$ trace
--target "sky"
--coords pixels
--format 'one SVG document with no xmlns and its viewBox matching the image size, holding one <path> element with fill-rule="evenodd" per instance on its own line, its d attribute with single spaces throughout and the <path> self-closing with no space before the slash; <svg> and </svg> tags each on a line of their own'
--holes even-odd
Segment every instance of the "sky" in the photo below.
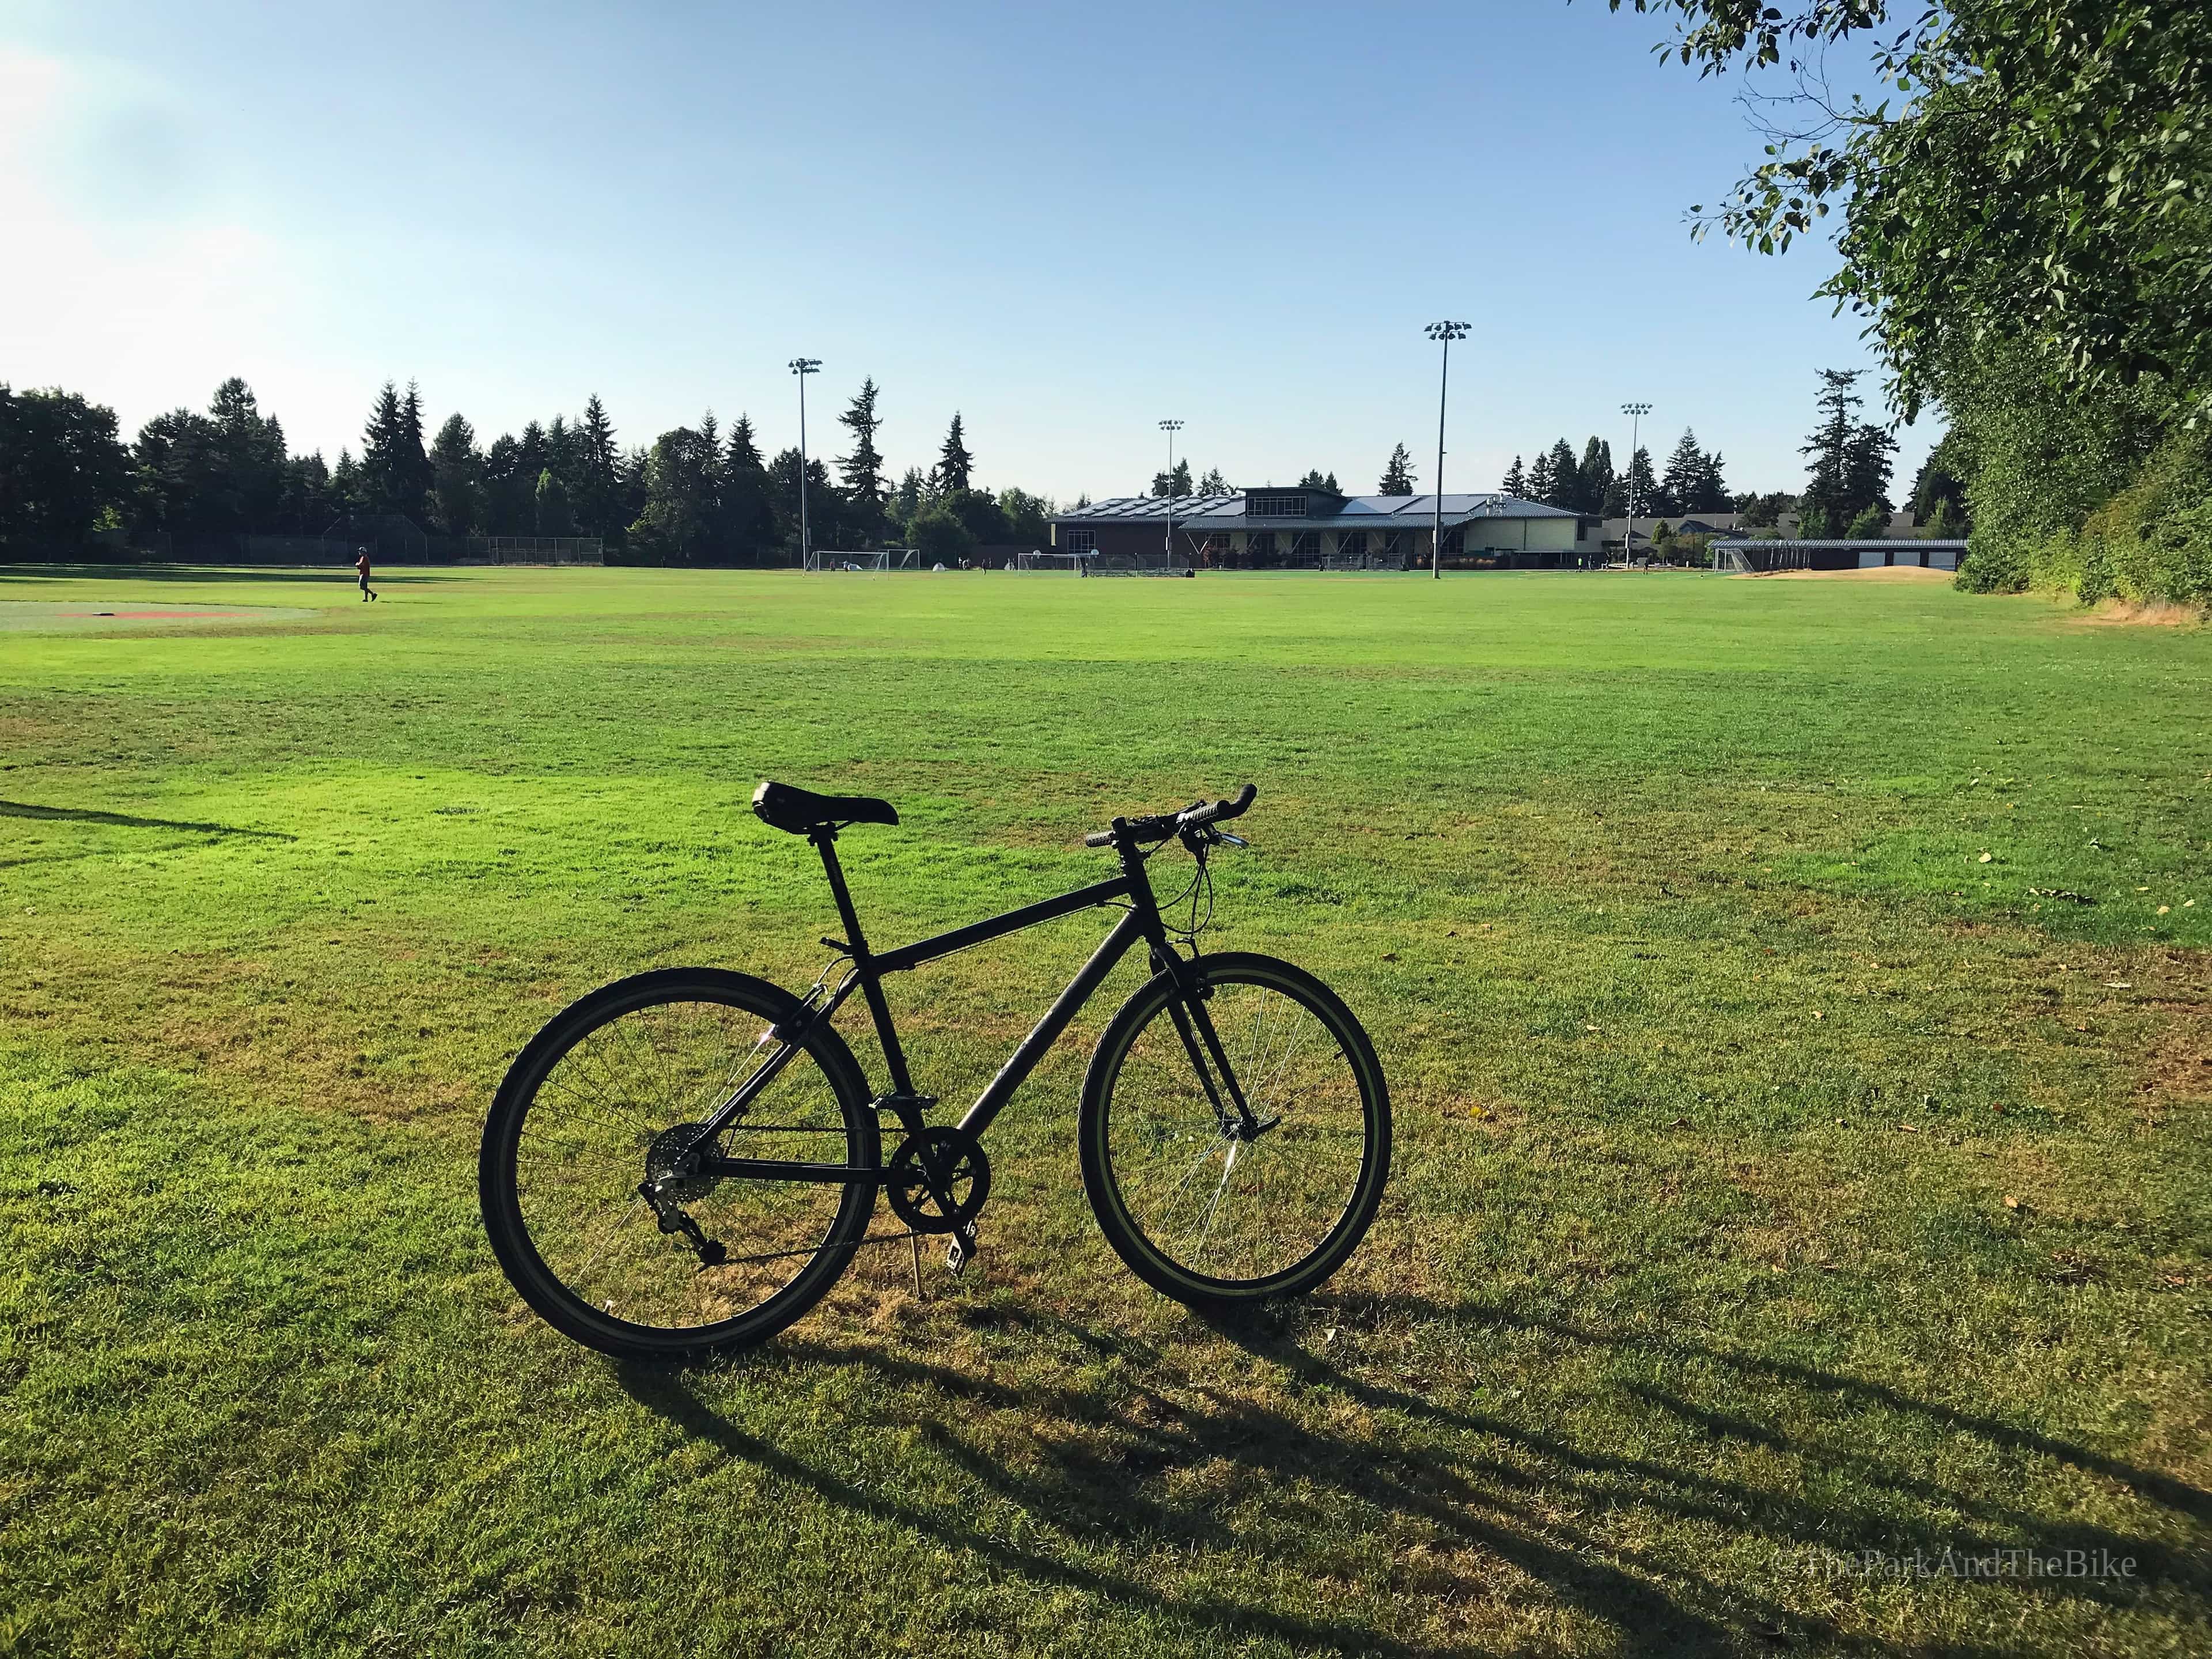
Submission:
<svg viewBox="0 0 2212 1659">
<path fill-rule="evenodd" d="M 808 0 L 808 4 L 233 3 L 228 0 L 7 0 L 0 33 L 0 381 L 75 390 L 117 409 L 125 433 L 242 374 L 299 450 L 354 447 L 378 386 L 416 380 L 432 425 L 459 409 L 484 441 L 602 397 L 626 447 L 714 411 L 750 416 L 768 451 L 797 441 L 796 356 L 822 360 L 808 390 L 810 453 L 843 453 L 835 413 L 872 376 L 891 470 L 928 465 L 957 410 L 982 482 L 1072 499 L 1138 493 L 1164 462 L 1160 419 L 1182 419 L 1177 453 L 1242 485 L 1291 481 L 1316 467 L 1364 491 L 1404 441 L 1423 489 L 1435 480 L 1438 361 L 1423 324 L 1470 324 L 1451 361 L 1446 489 L 1494 489 L 1514 455 L 1599 433 L 1626 457 L 1625 400 L 1651 402 L 1644 438 L 1661 460 L 1686 427 L 1724 454 L 1733 489 L 1799 489 L 1818 369 L 1874 366 L 1854 319 L 1810 296 L 1834 264 L 1818 245 L 1773 259 L 1688 236 L 1686 208 L 1717 198 L 1759 151 L 1731 88 L 1651 53 L 1666 26 L 1587 0 L 1152 4 Z M 1901 432 L 1899 496 L 1936 436 L 1926 418 Z"/>
</svg>

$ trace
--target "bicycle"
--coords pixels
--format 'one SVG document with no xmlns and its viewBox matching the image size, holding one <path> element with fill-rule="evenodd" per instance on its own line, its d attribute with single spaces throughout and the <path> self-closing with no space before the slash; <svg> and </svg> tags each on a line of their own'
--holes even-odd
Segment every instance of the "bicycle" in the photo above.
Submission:
<svg viewBox="0 0 2212 1659">
<path fill-rule="evenodd" d="M 1092 1054 L 1082 1091 L 1078 1131 L 1085 1192 L 1109 1243 L 1139 1279 L 1188 1305 L 1218 1309 L 1310 1291 L 1351 1257 L 1374 1218 L 1387 1176 L 1391 1136 L 1387 1083 L 1367 1034 L 1340 999 L 1311 974 L 1279 959 L 1244 952 L 1200 954 L 1196 939 L 1212 916 L 1211 852 L 1249 844 L 1218 827 L 1248 811 L 1257 793 L 1113 823 L 1085 843 L 1115 851 L 1119 875 L 892 951 L 874 951 L 863 933 L 835 847 L 841 830 L 899 823 L 891 804 L 873 798 L 826 796 L 769 781 L 752 799 L 761 820 L 818 849 L 845 936 L 822 941 L 836 954 L 804 996 L 733 970 L 690 967 L 642 973 L 593 990 L 555 1017 L 513 1061 L 487 1119 L 479 1163 L 479 1203 L 498 1262 L 530 1308 L 571 1339 L 619 1358 L 680 1361 L 754 1345 L 781 1331 L 825 1295 L 863 1244 L 916 1241 L 949 1234 L 948 1264 L 957 1273 L 972 1260 L 992 1173 L 981 1137 L 1126 952 L 1144 944 L 1154 972 L 1114 1016 Z M 1123 916 L 957 1123 L 929 1123 L 934 1098 L 916 1093 L 881 985 L 884 976 L 1094 906 L 1121 908 Z M 1170 928 L 1151 886 L 1146 862 L 1172 841 L 1194 857 L 1189 926 Z M 831 1021 L 857 991 L 872 1018 L 891 1087 L 878 1096 Z M 908 1232 L 870 1237 L 879 1192 Z M 885 1115 L 902 1136 L 886 1164 L 881 1156 Z"/>
</svg>

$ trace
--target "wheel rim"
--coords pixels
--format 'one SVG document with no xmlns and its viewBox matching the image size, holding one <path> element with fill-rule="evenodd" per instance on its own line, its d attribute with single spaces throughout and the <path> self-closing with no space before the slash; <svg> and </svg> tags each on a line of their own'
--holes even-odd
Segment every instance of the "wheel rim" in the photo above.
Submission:
<svg viewBox="0 0 2212 1659">
<path fill-rule="evenodd" d="M 536 1085 L 516 1134 L 514 1191 L 525 1236 L 551 1279 L 593 1319 L 645 1332 L 696 1333 L 741 1322 L 790 1291 L 836 1239 L 848 1188 L 836 1184 L 688 1176 L 677 1173 L 687 1137 L 677 1132 L 702 1122 L 774 1052 L 770 1017 L 720 1002 L 686 999 L 622 1011 L 584 1034 L 551 1061 Z M 860 1154 L 836 1088 L 810 1052 L 799 1051 L 717 1140 L 727 1156 L 812 1162 L 854 1162 Z M 648 1179 L 726 1258 L 711 1266 L 684 1231 L 664 1231 L 661 1214 L 638 1189 Z"/>
<path fill-rule="evenodd" d="M 1164 1002 L 1139 1025 L 1118 1065 L 1105 1113 L 1103 1152 L 1118 1206 L 1145 1245 L 1183 1277 L 1216 1285 L 1249 1285 L 1286 1275 L 1325 1249 L 1355 1206 L 1370 1150 L 1368 1112 L 1355 1056 L 1317 1010 L 1279 986 L 1252 978 L 1214 978 L 1205 1006 L 1253 1114 L 1267 1128 L 1253 1141 L 1225 1133 Z"/>
</svg>

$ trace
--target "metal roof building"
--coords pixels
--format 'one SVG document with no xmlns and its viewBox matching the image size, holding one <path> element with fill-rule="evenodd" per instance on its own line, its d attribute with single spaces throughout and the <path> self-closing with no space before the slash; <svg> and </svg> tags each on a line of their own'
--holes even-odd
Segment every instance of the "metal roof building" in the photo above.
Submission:
<svg viewBox="0 0 2212 1659">
<path fill-rule="evenodd" d="M 1119 498 L 1084 505 L 1054 518 L 1054 550 L 1106 563 L 1169 563 L 1168 521 L 1173 511 L 1173 562 L 1227 568 L 1406 568 L 1427 562 L 1439 503 L 1434 495 L 1346 495 L 1310 488 L 1269 486 L 1209 495 Z M 1598 519 L 1501 494 L 1446 494 L 1441 501 L 1445 561 L 1489 566 L 1572 567 L 1603 560 Z"/>
</svg>

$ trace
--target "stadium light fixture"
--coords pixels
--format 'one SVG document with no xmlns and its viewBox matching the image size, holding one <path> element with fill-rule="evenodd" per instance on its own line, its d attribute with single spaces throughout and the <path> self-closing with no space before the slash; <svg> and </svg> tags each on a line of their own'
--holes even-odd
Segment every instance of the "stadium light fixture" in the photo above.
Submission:
<svg viewBox="0 0 2212 1659">
<path fill-rule="evenodd" d="M 1173 542 L 1174 520 L 1174 434 L 1186 424 L 1180 419 L 1164 419 L 1158 424 L 1167 435 L 1168 449 L 1168 468 L 1166 475 L 1166 551 L 1168 569 L 1172 569 L 1174 555 Z"/>
<path fill-rule="evenodd" d="M 1653 405 L 1647 402 L 1628 402 L 1621 405 L 1621 413 L 1632 416 L 1632 441 L 1628 458 L 1626 477 L 1627 522 L 1624 538 L 1624 568 L 1632 567 L 1634 523 L 1636 514 L 1636 490 L 1635 464 L 1640 444 L 1640 418 L 1653 410 Z"/>
<path fill-rule="evenodd" d="M 1432 532 L 1432 579 L 1440 580 L 1443 507 L 1445 411 L 1448 390 L 1449 347 L 1453 341 L 1467 338 L 1470 325 L 1463 322 L 1443 321 L 1427 325 L 1423 331 L 1429 339 L 1440 343 L 1443 350 L 1440 379 L 1438 455 L 1435 486 L 1435 507 Z"/>
<path fill-rule="evenodd" d="M 800 464 L 799 479 L 801 516 L 801 569 L 805 570 L 810 552 L 807 492 L 807 465 L 805 389 L 805 377 L 820 371 L 821 361 L 801 357 L 790 360 L 789 369 L 799 380 L 799 448 Z"/>
</svg>

